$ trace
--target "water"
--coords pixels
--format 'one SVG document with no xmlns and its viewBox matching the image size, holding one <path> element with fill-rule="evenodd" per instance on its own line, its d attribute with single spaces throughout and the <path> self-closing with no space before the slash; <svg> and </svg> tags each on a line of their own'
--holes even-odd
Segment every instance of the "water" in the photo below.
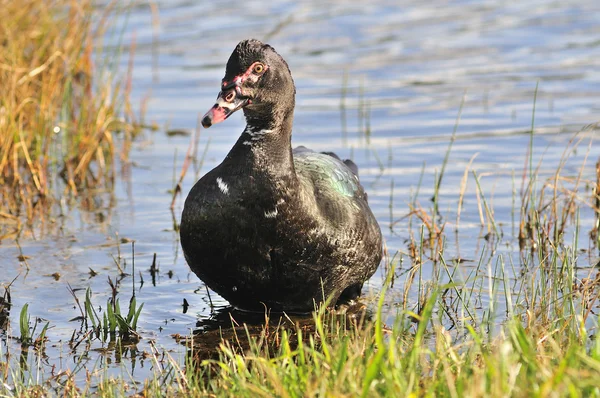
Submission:
<svg viewBox="0 0 600 398">
<path fill-rule="evenodd" d="M 439 174 L 459 113 L 460 121 L 439 194 L 446 235 L 446 257 L 467 259 L 463 270 L 472 271 L 487 244 L 488 226 L 481 226 L 475 179 L 469 171 L 459 224 L 455 220 L 462 178 L 470 161 L 503 234 L 502 249 L 519 265 L 517 240 L 521 183 L 530 138 L 535 90 L 537 85 L 533 165 L 540 163 L 540 186 L 554 173 L 574 133 L 598 119 L 600 96 L 600 4 L 596 1 L 558 1 L 540 0 L 506 6 L 504 1 L 410 2 L 376 1 L 365 7 L 340 1 L 207 2 L 157 1 L 159 25 L 153 25 L 151 9 L 143 2 L 118 20 L 129 20 L 122 42 L 136 44 L 133 80 L 135 107 L 146 105 L 146 120 L 161 127 L 137 140 L 113 193 L 105 194 L 97 211 L 74 210 L 57 220 L 59 232 L 15 243 L 1 242 L 0 261 L 4 285 L 14 279 L 8 331 L 2 334 L 1 352 L 19 353 L 20 347 L 6 335 L 18 335 L 18 314 L 26 302 L 32 318 L 51 323 L 41 367 L 46 373 L 52 367 L 75 369 L 79 360 L 89 369 L 107 364 L 113 375 L 128 374 L 139 380 L 149 375 L 151 363 L 130 350 L 123 359 L 110 349 L 106 354 L 71 355 L 68 341 L 80 326 L 79 311 L 67 288 L 69 284 L 82 301 L 87 287 L 92 287 L 94 305 L 104 307 L 111 292 L 106 278 L 119 279 L 122 307 L 135 287 L 137 301 L 145 304 L 139 323 L 142 339 L 136 350 L 150 353 L 150 341 L 180 361 L 186 350 L 170 336 L 187 334 L 211 314 L 211 306 L 222 307 L 227 304 L 213 293 L 209 298 L 203 285 L 189 270 L 183 258 L 174 225 L 179 219 L 184 198 L 178 197 L 173 214 L 169 209 L 173 187 L 192 136 L 164 134 L 167 129 L 195 130 L 198 117 L 213 105 L 228 57 L 239 40 L 252 37 L 268 41 L 288 61 L 298 90 L 293 142 L 317 150 L 331 150 L 358 163 L 373 210 L 383 230 L 390 255 L 406 253 L 411 232 L 418 236 L 422 222 L 414 217 L 409 227 L 409 203 L 417 203 L 430 213 L 435 177 Z M 198 156 L 209 146 L 198 176 L 218 165 L 244 127 L 241 112 L 221 124 L 200 132 Z M 571 151 L 561 176 L 576 177 L 585 157 L 589 157 L 581 177 L 591 181 L 598 153 L 594 128 L 577 136 L 583 140 L 576 151 Z M 403 262 L 394 289 L 386 300 L 389 307 L 400 305 L 408 262 Z M 590 208 L 582 205 L 580 247 L 590 247 L 586 235 L 594 222 Z M 365 287 L 367 303 L 375 298 L 385 274 L 383 267 Z M 582 253 L 578 263 L 585 275 L 597 259 L 597 251 Z M 186 195 L 197 177 L 191 166 L 181 188 Z M 119 278 L 116 261 L 126 262 L 126 276 Z M 132 247 L 123 238 L 135 240 L 135 273 L 132 267 Z M 156 252 L 158 271 L 153 282 L 150 268 Z M 424 264 L 422 276 L 430 279 L 432 265 Z M 411 290 L 407 306 L 413 308 L 418 297 Z M 191 306 L 184 314 L 182 304 L 184 297 Z M 90 348 L 99 349 L 104 345 L 95 340 Z M 17 258 L 22 252 L 30 269 Z M 125 72 L 128 60 L 124 57 L 121 70 Z M 113 35 L 108 42 L 117 43 L 119 38 Z"/>
</svg>

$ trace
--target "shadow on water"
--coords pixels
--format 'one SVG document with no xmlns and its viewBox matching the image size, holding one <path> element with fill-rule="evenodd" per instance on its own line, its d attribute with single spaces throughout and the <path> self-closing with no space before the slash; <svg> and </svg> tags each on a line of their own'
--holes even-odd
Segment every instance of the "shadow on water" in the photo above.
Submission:
<svg viewBox="0 0 600 398">
<path fill-rule="evenodd" d="M 201 361 L 207 359 L 218 359 L 220 354 L 219 348 L 223 345 L 234 352 L 242 354 L 254 349 L 268 350 L 269 354 L 275 354 L 280 349 L 283 331 L 287 333 L 287 341 L 292 349 L 296 348 L 299 338 L 306 343 L 319 334 L 315 313 L 291 314 L 276 312 L 252 312 L 240 310 L 234 307 L 228 306 L 216 310 L 208 317 L 199 319 L 193 332 L 191 343 L 182 336 L 174 336 L 189 347 L 188 354 L 196 361 Z M 325 313 L 322 318 L 325 322 L 322 330 L 328 331 L 342 329 L 360 328 L 372 319 L 373 315 L 366 305 L 358 301 L 343 305 L 335 309 L 319 309 Z"/>
</svg>

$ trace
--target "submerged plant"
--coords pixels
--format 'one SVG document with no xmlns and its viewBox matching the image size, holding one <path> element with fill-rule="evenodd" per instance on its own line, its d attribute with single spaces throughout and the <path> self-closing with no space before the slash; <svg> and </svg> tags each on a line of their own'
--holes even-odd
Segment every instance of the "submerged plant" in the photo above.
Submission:
<svg viewBox="0 0 600 398">
<path fill-rule="evenodd" d="M 20 335 L 19 340 L 22 346 L 29 346 L 40 347 L 44 344 L 46 337 L 46 333 L 49 326 L 49 321 L 44 325 L 42 329 L 36 337 L 36 332 L 38 323 L 36 319 L 33 328 L 30 328 L 30 318 L 28 312 L 28 305 L 27 303 L 23 305 L 20 314 L 19 323 Z"/>
<path fill-rule="evenodd" d="M 90 323 L 97 337 L 104 341 L 118 337 L 123 340 L 134 341 L 140 340 L 137 331 L 137 325 L 140 314 L 144 304 L 138 305 L 134 295 L 130 300 L 126 316 L 122 316 L 120 303 L 118 298 L 112 297 L 107 300 L 106 309 L 100 317 L 94 308 L 92 301 L 92 293 L 90 288 L 87 288 L 84 304 L 86 318 Z"/>
</svg>

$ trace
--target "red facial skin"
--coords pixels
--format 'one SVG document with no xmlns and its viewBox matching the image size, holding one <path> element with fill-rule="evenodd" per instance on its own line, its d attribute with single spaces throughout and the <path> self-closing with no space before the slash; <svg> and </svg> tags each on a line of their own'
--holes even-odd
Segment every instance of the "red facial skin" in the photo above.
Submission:
<svg viewBox="0 0 600 398">
<path fill-rule="evenodd" d="M 226 104 L 233 106 L 233 103 L 236 97 L 244 97 L 245 95 L 242 88 L 242 84 L 247 80 L 255 83 L 268 68 L 268 65 L 263 65 L 263 69 L 260 74 L 254 73 L 254 67 L 260 62 L 255 62 L 242 74 L 235 76 L 230 82 L 224 81 L 222 83 L 222 90 L 218 97 L 217 102 L 203 117 L 203 126 L 206 127 L 222 122 L 237 109 L 228 108 Z M 232 93 L 231 88 L 235 89 L 235 95 L 231 96 Z M 252 103 L 251 100 L 247 100 L 247 104 Z"/>
<path fill-rule="evenodd" d="M 268 65 L 263 65 L 263 71 L 259 74 L 255 74 L 253 71 L 255 66 L 261 62 L 255 62 L 242 74 L 236 76 L 229 82 L 224 81 L 222 84 L 223 88 L 233 85 L 235 85 L 236 92 L 240 95 L 245 95 L 241 87 L 243 83 L 247 80 L 251 81 L 256 82 L 261 75 L 265 73 L 268 69 Z"/>
</svg>

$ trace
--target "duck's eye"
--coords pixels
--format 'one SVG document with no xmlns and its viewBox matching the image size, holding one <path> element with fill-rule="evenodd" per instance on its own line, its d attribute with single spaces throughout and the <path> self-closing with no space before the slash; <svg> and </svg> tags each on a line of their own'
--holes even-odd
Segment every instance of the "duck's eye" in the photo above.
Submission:
<svg viewBox="0 0 600 398">
<path fill-rule="evenodd" d="M 260 63 L 256 63 L 253 67 L 253 71 L 255 74 L 259 74 L 263 73 L 265 69 L 264 65 Z"/>
</svg>

